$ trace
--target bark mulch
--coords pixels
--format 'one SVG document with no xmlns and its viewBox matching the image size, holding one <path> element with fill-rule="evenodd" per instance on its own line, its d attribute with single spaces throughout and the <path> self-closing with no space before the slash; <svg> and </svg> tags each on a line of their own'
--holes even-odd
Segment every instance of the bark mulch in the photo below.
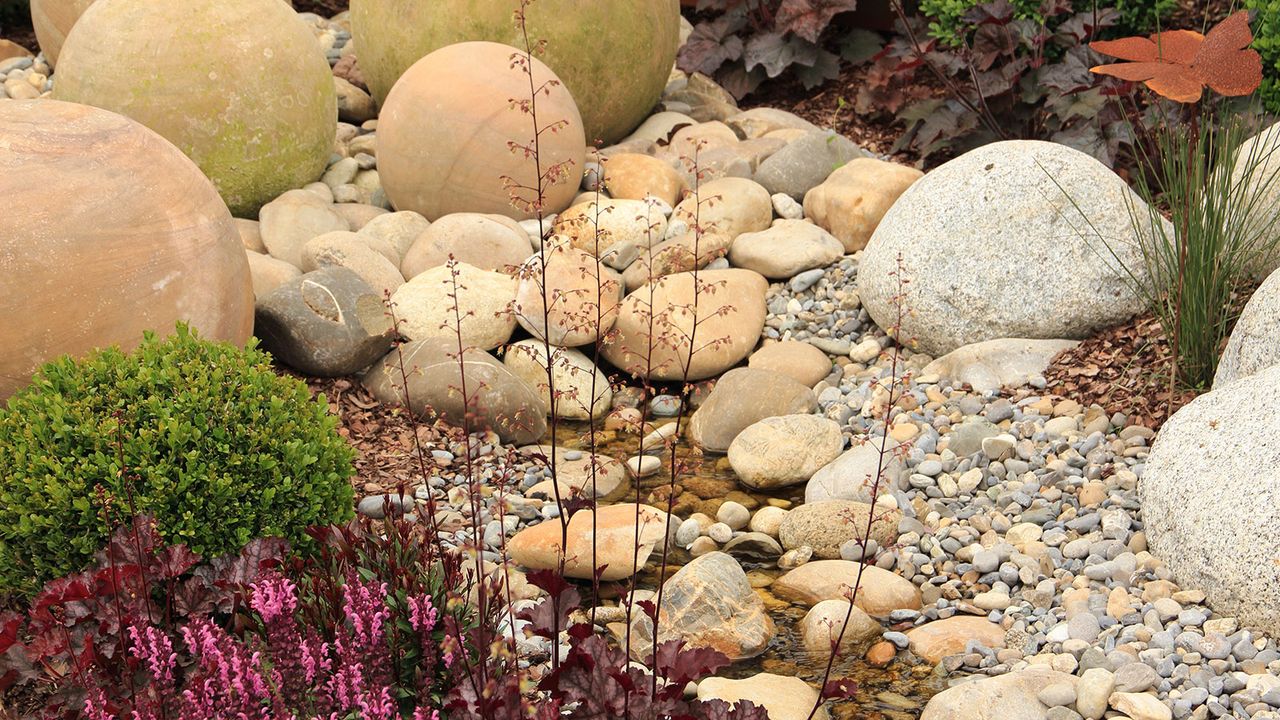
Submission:
<svg viewBox="0 0 1280 720">
<path fill-rule="evenodd" d="M 1137 423 L 1156 429 L 1175 411 L 1196 397 L 1197 392 L 1177 387 L 1170 398 L 1170 345 L 1157 320 L 1150 314 L 1123 325 L 1102 332 L 1055 357 L 1045 373 L 1048 391 L 1077 401 L 1086 406 L 1096 403 L 1111 413 L 1125 413 Z"/>
</svg>

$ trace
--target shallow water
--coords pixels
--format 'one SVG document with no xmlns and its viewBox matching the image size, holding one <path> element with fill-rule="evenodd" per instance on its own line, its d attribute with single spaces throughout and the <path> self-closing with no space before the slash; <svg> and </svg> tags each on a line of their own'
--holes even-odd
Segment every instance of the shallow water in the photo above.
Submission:
<svg viewBox="0 0 1280 720">
<path fill-rule="evenodd" d="M 860 688 L 852 700 L 828 704 L 829 713 L 838 720 L 907 720 L 918 717 L 929 698 L 947 687 L 947 680 L 928 663 L 909 660 L 902 653 L 885 668 L 873 668 L 861 655 L 840 659 L 831 676 L 853 678 Z M 683 517 L 696 510 L 715 516 L 714 506 L 727 496 L 754 509 L 774 497 L 797 505 L 803 499 L 803 484 L 769 494 L 740 485 L 722 456 L 707 456 L 683 443 L 678 450 L 682 468 L 680 485 L 684 490 L 672 505 L 676 514 Z M 808 608 L 776 598 L 765 587 L 757 589 L 777 627 L 777 634 L 763 655 L 735 663 L 716 674 L 737 679 L 762 672 L 799 677 L 817 686 L 826 667 L 826 658 L 805 651 L 798 627 Z M 669 456 L 664 456 L 664 468 L 656 475 L 640 480 L 641 500 L 665 509 L 667 502 L 665 489 L 669 482 Z M 635 453 L 638 443 L 636 436 L 605 434 L 596 452 L 621 460 Z M 562 448 L 587 450 L 586 424 L 563 424 L 558 432 Z M 774 578 L 784 573 L 774 565 L 742 563 L 756 585 L 763 584 L 763 576 Z M 691 558 L 685 551 L 676 549 L 669 555 L 668 577 Z M 654 589 L 660 579 L 657 570 L 652 565 L 638 577 L 642 588 Z M 616 502 L 635 501 L 637 487 L 633 484 L 607 499 Z"/>
</svg>

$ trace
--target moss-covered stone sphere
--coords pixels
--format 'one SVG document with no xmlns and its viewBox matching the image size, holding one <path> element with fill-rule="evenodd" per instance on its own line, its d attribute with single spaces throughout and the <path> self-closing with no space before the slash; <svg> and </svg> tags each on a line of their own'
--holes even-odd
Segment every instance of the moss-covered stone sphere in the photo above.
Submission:
<svg viewBox="0 0 1280 720">
<path fill-rule="evenodd" d="M 497 214 L 523 220 L 533 216 L 527 203 L 535 199 L 538 173 L 532 159 L 508 144 L 529 145 L 534 135 L 532 116 L 510 102 L 529 97 L 529 76 L 519 67 L 512 67 L 513 47 L 490 42 L 465 42 L 441 48 L 418 61 L 400 79 L 387 97 L 378 125 L 378 167 L 384 191 L 397 210 L 413 210 L 434 221 L 447 214 L 461 212 Z M 570 93 L 545 64 L 532 59 L 533 83 L 548 90 L 537 98 L 537 123 L 548 130 L 540 134 L 539 155 L 543 174 L 557 165 L 564 170 L 558 182 L 544 185 L 544 213 L 557 212 L 567 207 L 578 189 L 585 158 L 585 141 L 579 112 Z"/>
<path fill-rule="evenodd" d="M 0 217 L 0 402 L 22 387 L 39 366 L 64 354 L 76 355 L 115 344 L 130 349 L 142 340 L 145 329 L 163 335 L 173 332 L 178 321 L 187 321 L 207 339 L 244 344 L 252 333 L 254 300 L 248 262 L 231 216 L 212 184 L 189 159 L 165 139 L 128 118 L 95 108 L 50 100 L 0 101 L 0 197 L 6 198 L 8 208 Z"/>
<path fill-rule="evenodd" d="M 79 18 L 95 0 L 30 0 L 32 22 L 40 49 L 51 66 L 55 66 L 65 40 Z"/>
<path fill-rule="evenodd" d="M 547 41 L 541 59 L 563 79 L 580 107 L 588 141 L 609 144 L 623 138 L 644 119 L 661 96 L 676 56 L 680 17 L 678 0 L 538 0 L 529 6 L 527 20 L 530 39 Z M 352 28 L 362 73 L 375 98 L 383 102 L 399 77 L 417 60 L 446 45 L 464 41 L 487 40 L 523 47 L 512 17 L 517 3 L 498 0 L 351 0 Z"/>
<path fill-rule="evenodd" d="M 186 153 L 215 184 L 232 213 L 251 218 L 259 207 L 285 191 L 316 180 L 323 171 L 335 138 L 337 111 L 331 70 L 310 29 L 283 0 L 185 0 L 178 2 L 147 0 L 97 0 L 81 17 L 62 48 L 53 97 L 100 107 L 127 115 L 159 133 Z"/>
</svg>

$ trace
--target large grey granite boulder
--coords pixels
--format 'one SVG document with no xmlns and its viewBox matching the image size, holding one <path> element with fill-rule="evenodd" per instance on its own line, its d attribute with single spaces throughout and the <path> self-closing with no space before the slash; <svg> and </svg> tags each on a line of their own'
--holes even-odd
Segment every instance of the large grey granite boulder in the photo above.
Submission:
<svg viewBox="0 0 1280 720">
<path fill-rule="evenodd" d="M 1220 359 L 1214 381 L 1214 388 L 1220 387 L 1234 380 L 1280 363 L 1280 270 L 1271 273 L 1250 299 L 1238 320 Z"/>
<path fill-rule="evenodd" d="M 894 299 L 900 294 L 898 257 L 902 260 L 904 318 L 899 336 L 935 356 L 968 344 L 1004 337 L 1078 339 L 1131 318 L 1144 307 L 1119 264 L 1141 273 L 1142 257 L 1131 219 L 1131 210 L 1146 218 L 1146 207 L 1117 175 L 1089 155 L 1055 143 L 1019 140 L 993 143 L 973 150 L 929 173 L 909 187 L 883 217 L 864 252 L 858 274 L 858 289 L 863 304 L 880 327 L 892 328 L 899 313 Z"/>
<path fill-rule="evenodd" d="M 1221 615 L 1238 617 L 1242 625 L 1258 627 L 1271 634 L 1280 633 L 1280 532 L 1280 429 L 1280 365 L 1214 389 L 1176 412 L 1164 425 L 1150 453 L 1139 487 L 1145 527 L 1152 553 L 1166 562 L 1180 586 L 1205 592 L 1208 605 Z"/>
</svg>

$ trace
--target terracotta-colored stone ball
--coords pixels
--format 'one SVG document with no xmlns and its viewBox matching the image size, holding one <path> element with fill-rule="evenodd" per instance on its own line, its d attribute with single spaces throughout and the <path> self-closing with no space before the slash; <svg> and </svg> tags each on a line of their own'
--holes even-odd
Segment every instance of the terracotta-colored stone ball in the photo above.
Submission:
<svg viewBox="0 0 1280 720">
<path fill-rule="evenodd" d="M 0 195 L 8 199 L 9 210 L 0 214 L 0 371 L 0 402 L 22 387 L 41 364 L 64 354 L 76 355 L 115 344 L 130 348 L 142 340 L 144 329 L 170 334 L 178 321 L 188 321 L 204 338 L 244 344 L 252 333 L 254 297 L 246 255 L 231 216 L 213 186 L 190 160 L 165 139 L 128 118 L 95 108 L 49 100 L 0 102 Z"/>
<path fill-rule="evenodd" d="M 55 66 L 63 44 L 75 23 L 94 0 L 29 0 L 33 27 L 41 50 L 51 66 Z"/>
<path fill-rule="evenodd" d="M 336 99 L 330 68 L 310 29 L 283 0 L 185 0 L 178 2 L 147 0 L 97 0 L 82 16 L 62 47 L 53 97 L 115 111 L 139 121 L 181 148 L 213 182 L 235 216 L 252 217 L 260 206 L 289 189 L 301 186 L 320 177 L 334 142 L 337 118 Z"/>
<path fill-rule="evenodd" d="M 529 38 L 547 41 L 541 58 L 564 81 L 581 109 L 588 141 L 608 145 L 622 138 L 642 122 L 657 102 L 667 82 L 678 48 L 680 21 L 678 0 L 538 0 L 527 8 Z M 486 40 L 524 47 L 512 19 L 517 3 L 498 0 L 351 0 L 352 28 L 362 74 L 375 97 L 383 102 L 399 77 L 417 60 L 442 47 L 463 41 Z"/>
<path fill-rule="evenodd" d="M 529 98 L 529 76 L 511 63 L 515 48 L 491 42 L 467 42 L 439 49 L 414 64 L 395 85 L 383 106 L 378 127 L 378 167 L 384 190 L 396 209 L 416 211 L 432 221 L 454 212 L 498 214 L 522 220 L 534 216 L 525 208 L 514 205 L 504 176 L 529 189 L 536 185 L 535 163 L 521 151 L 513 152 L 508 143 L 531 144 L 534 126 L 530 115 L 511 105 L 511 100 Z M 540 159 L 543 172 L 558 163 L 568 163 L 565 177 L 545 189 L 546 213 L 562 211 L 573 199 L 584 167 L 585 142 L 579 110 L 563 84 L 551 86 L 536 99 L 540 127 L 567 121 L 557 132 L 544 132 L 540 139 Z M 540 87 L 557 77 L 535 57 L 532 63 L 534 84 Z M 521 188 L 513 192 L 526 201 L 534 200 L 536 192 Z"/>
</svg>

